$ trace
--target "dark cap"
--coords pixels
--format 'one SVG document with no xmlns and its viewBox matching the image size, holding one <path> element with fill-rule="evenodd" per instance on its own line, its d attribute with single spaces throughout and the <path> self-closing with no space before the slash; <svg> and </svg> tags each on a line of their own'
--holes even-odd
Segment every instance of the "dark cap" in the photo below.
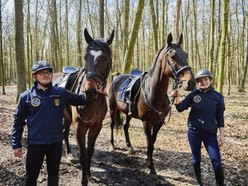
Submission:
<svg viewBox="0 0 248 186">
<path fill-rule="evenodd" d="M 53 69 L 50 64 L 46 61 L 37 61 L 36 64 L 35 63 L 32 67 L 32 74 L 34 74 L 41 70 L 47 69 L 51 71 L 52 73 L 53 71 Z"/>
</svg>

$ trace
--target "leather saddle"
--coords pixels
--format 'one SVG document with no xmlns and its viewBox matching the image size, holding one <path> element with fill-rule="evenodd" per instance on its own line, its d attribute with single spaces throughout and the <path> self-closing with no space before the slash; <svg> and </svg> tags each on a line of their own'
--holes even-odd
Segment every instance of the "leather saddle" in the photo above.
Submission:
<svg viewBox="0 0 248 186">
<path fill-rule="evenodd" d="M 140 91 L 142 78 L 147 74 L 147 72 L 143 72 L 140 70 L 132 70 L 130 74 L 129 78 L 124 81 L 119 88 L 118 92 L 119 92 L 117 99 L 130 105 L 136 104 L 135 103 L 136 97 Z"/>
<path fill-rule="evenodd" d="M 69 66 L 67 66 L 63 68 L 63 72 L 62 76 L 61 76 L 55 80 L 53 84 L 54 86 L 63 87 L 67 89 L 68 90 L 73 91 L 75 83 L 76 83 L 79 75 L 80 67 L 76 68 Z"/>
</svg>

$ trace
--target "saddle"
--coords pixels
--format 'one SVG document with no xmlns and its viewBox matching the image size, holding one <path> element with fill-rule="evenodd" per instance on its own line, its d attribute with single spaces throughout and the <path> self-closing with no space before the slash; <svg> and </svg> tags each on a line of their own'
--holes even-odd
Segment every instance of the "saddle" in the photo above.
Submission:
<svg viewBox="0 0 248 186">
<path fill-rule="evenodd" d="M 67 66 L 63 68 L 63 75 L 54 81 L 53 85 L 55 86 L 62 87 L 67 88 L 65 89 L 72 91 L 73 93 L 74 86 L 76 83 L 80 74 L 79 72 L 82 71 L 79 69 L 81 69 L 80 67 L 76 68 L 69 66 Z"/>
<path fill-rule="evenodd" d="M 129 104 L 131 112 L 134 112 L 135 101 L 138 94 L 139 94 L 141 87 L 141 82 L 143 78 L 147 73 L 148 72 L 143 72 L 140 70 L 133 70 L 130 75 L 129 78 L 124 81 L 119 88 L 118 92 L 119 92 L 117 99 L 128 104 Z"/>
</svg>

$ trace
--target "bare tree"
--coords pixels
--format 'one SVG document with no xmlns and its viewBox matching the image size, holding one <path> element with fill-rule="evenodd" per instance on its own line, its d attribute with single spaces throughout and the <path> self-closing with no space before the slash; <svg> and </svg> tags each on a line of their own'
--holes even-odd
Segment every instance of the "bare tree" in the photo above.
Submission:
<svg viewBox="0 0 248 186">
<path fill-rule="evenodd" d="M 31 75 L 31 58 L 32 60 L 31 56 L 32 50 L 30 52 L 31 36 L 30 19 L 30 0 L 27 0 L 27 10 L 28 8 L 27 14 L 26 29 L 27 29 L 26 40 L 26 44 L 27 66 L 27 72 L 28 86 L 30 89 L 32 80 Z"/>
<path fill-rule="evenodd" d="M 152 18 L 152 22 L 153 34 L 153 49 L 154 49 L 153 53 L 155 54 L 158 50 L 158 31 L 155 12 L 154 7 L 154 2 L 153 0 L 149 0 L 150 6 L 150 10 Z"/>
<path fill-rule="evenodd" d="M 210 34 L 210 46 L 209 61 L 209 67 L 208 67 L 211 72 L 213 72 L 213 68 L 214 56 L 214 32 L 215 24 L 214 20 L 215 16 L 215 0 L 211 0 L 211 15 L 210 20 L 211 18 Z"/>
<path fill-rule="evenodd" d="M 229 0 L 225 0 L 223 4 L 223 9 L 222 9 L 223 14 L 222 27 L 222 35 L 221 42 L 220 55 L 219 62 L 220 66 L 218 75 L 217 90 L 221 93 L 223 92 L 224 74 L 224 69 L 226 58 L 226 38 L 228 31 L 228 23 L 229 5 Z"/>
<path fill-rule="evenodd" d="M 100 37 L 103 38 L 104 38 L 104 0 L 99 0 L 99 23 Z"/>
<path fill-rule="evenodd" d="M 179 37 L 180 32 L 179 34 L 179 28 L 180 16 L 180 12 L 182 1 L 181 0 L 177 0 L 176 11 L 175 27 L 176 38 L 180 38 Z"/>
<path fill-rule="evenodd" d="M 82 0 L 80 0 L 78 1 L 79 5 L 78 10 L 77 25 L 77 33 L 76 31 L 77 37 L 77 56 L 78 54 L 77 60 L 77 64 L 78 66 L 82 66 L 83 65 L 82 50 L 82 26 L 81 22 L 82 6 Z"/>
<path fill-rule="evenodd" d="M 123 25 L 123 58 L 124 58 L 126 50 L 128 46 L 128 39 L 129 35 L 128 31 L 129 27 L 129 18 L 130 4 L 130 0 L 124 0 L 124 4 L 123 9 L 124 10 L 123 23 L 124 27 Z"/>
<path fill-rule="evenodd" d="M 247 76 L 248 60 L 248 12 L 246 12 L 246 56 L 244 61 L 245 61 L 244 63 L 242 76 L 240 85 L 239 90 L 241 92 L 245 92 L 245 83 Z"/>
<path fill-rule="evenodd" d="M 15 40 L 16 60 L 16 65 L 17 85 L 17 100 L 19 99 L 19 95 L 26 90 L 26 80 L 25 61 L 24 43 L 23 28 L 23 1 L 21 0 L 16 0 L 14 1 L 15 7 Z"/>
<path fill-rule="evenodd" d="M 144 8 L 145 2 L 145 0 L 139 0 L 138 3 L 136 10 L 136 12 L 135 19 L 133 23 L 131 36 L 129 40 L 128 48 L 126 54 L 125 52 L 124 63 L 122 72 L 124 73 L 128 73 L 130 70 L 130 69 L 132 62 L 132 57 L 134 50 L 134 48 L 138 34 L 140 24 Z"/>
<path fill-rule="evenodd" d="M 0 0 L 0 73 L 1 77 L 0 78 L 1 82 L 0 82 L 2 86 L 2 93 L 3 95 L 7 94 L 5 92 L 5 77 L 4 72 L 3 57 L 3 43 L 2 39 L 3 41 L 2 30 L 2 1 Z"/>
</svg>

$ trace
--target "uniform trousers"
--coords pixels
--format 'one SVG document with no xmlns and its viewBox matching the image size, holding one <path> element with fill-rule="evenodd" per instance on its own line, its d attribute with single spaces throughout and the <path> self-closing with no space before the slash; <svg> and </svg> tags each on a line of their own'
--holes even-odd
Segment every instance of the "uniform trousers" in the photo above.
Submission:
<svg viewBox="0 0 248 186">
<path fill-rule="evenodd" d="M 46 159 L 48 178 L 47 185 L 50 186 L 58 186 L 59 178 L 59 167 L 61 159 L 62 153 L 62 142 L 52 144 L 48 145 L 28 145 L 27 149 L 26 166 L 25 186 L 36 186 L 37 184 L 37 180 L 44 160 L 44 156 Z"/>
<path fill-rule="evenodd" d="M 200 131 L 190 128 L 189 127 L 188 134 L 188 139 L 189 143 L 192 153 L 192 162 L 193 164 L 197 164 L 201 163 L 201 143 L 203 142 L 204 145 L 207 152 L 209 156 L 214 170 L 221 169 L 222 169 L 221 157 L 220 152 L 219 146 L 217 140 L 217 134 L 208 132 Z"/>
</svg>

